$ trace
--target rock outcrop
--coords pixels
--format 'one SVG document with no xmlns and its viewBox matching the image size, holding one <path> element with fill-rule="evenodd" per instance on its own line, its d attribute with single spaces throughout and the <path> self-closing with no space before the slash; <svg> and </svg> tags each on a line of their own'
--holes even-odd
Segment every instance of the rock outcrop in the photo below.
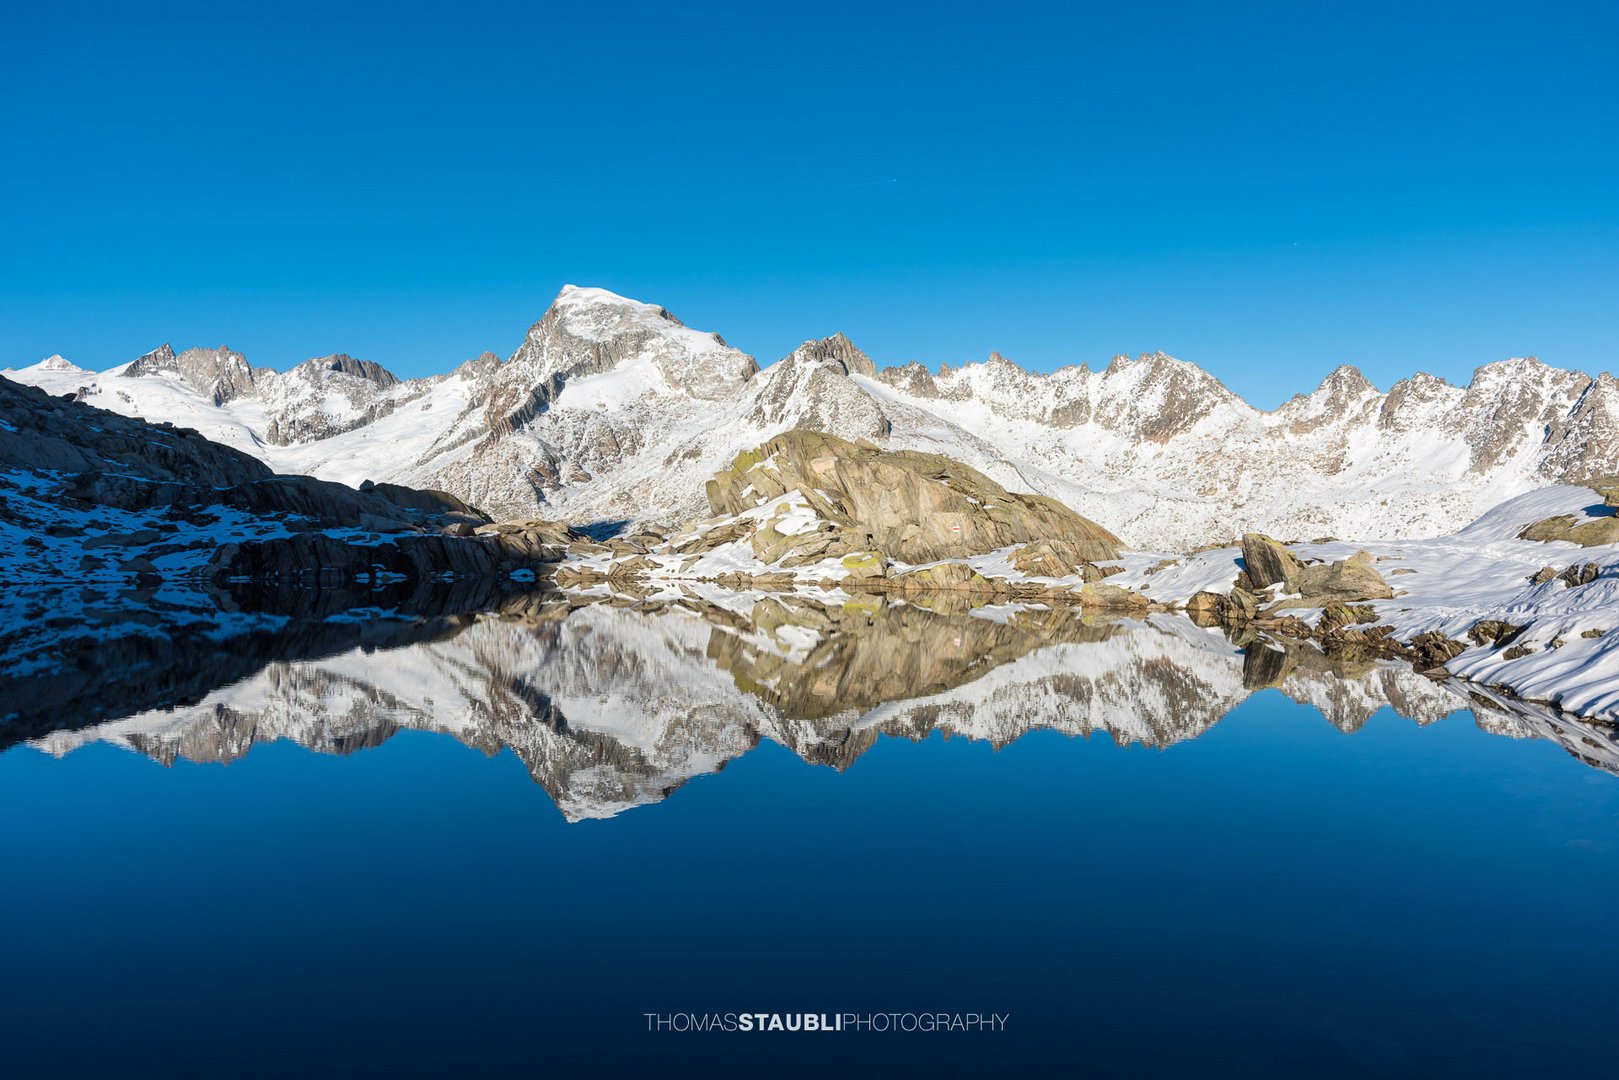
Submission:
<svg viewBox="0 0 1619 1080">
<path fill-rule="evenodd" d="M 1519 534 L 1522 539 L 1541 542 L 1565 542 L 1577 544 L 1583 547 L 1594 547 L 1619 543 L 1619 515 L 1611 513 L 1599 516 L 1560 515 L 1531 524 Z M 1605 498 L 1612 499 L 1614 488 L 1609 488 L 1604 492 Z"/>
<path fill-rule="evenodd" d="M 67 474 L 107 474 L 139 480 L 221 487 L 256 482 L 274 475 L 268 466 L 254 457 L 206 440 L 192 430 L 165 423 L 149 424 L 46 394 L 40 389 L 0 378 L 0 466 L 21 470 Z"/>
<path fill-rule="evenodd" d="M 1245 572 L 1249 586 L 1253 589 L 1264 589 L 1279 583 L 1285 583 L 1298 574 L 1302 568 L 1296 559 L 1277 541 L 1258 533 L 1248 533 L 1242 537 L 1242 552 Z"/>
<path fill-rule="evenodd" d="M 738 458 L 707 485 L 708 502 L 714 514 L 735 515 L 754 510 L 790 491 L 799 493 L 820 521 L 830 525 L 850 551 L 874 550 L 911 564 L 974 556 L 1010 546 L 1046 540 L 1062 541 L 1076 557 L 1088 561 L 1117 558 L 1121 542 L 1112 533 L 1049 497 L 1009 492 L 976 470 L 941 455 L 884 450 L 813 431 L 796 430 L 784 433 Z M 766 523 L 761 558 L 773 562 L 794 549 L 791 542 L 775 545 L 771 536 L 793 536 Z"/>
<path fill-rule="evenodd" d="M 1088 543 L 1077 543 L 1061 538 L 1045 538 L 1024 545 L 1012 552 L 1011 561 L 1014 568 L 1024 574 L 1045 577 L 1066 577 L 1080 574 L 1087 580 L 1100 580 L 1102 573 L 1090 562 L 1097 557 L 1098 548 Z"/>
</svg>

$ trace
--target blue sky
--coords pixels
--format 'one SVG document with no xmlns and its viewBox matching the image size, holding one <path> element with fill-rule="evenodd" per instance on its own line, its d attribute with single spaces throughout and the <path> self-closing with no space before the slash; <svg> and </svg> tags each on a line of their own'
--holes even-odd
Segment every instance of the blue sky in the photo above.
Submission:
<svg viewBox="0 0 1619 1080">
<path fill-rule="evenodd" d="M 272 367 L 343 350 L 409 375 L 435 372 L 486 349 L 508 354 L 563 282 L 598 285 L 654 302 L 770 362 L 805 338 L 843 329 L 881 362 L 962 362 L 995 350 L 1036 369 L 1160 349 L 1204 365 L 1254 402 L 1270 406 L 1348 361 L 1384 386 L 1419 367 L 1463 382 L 1478 363 L 1522 353 L 1590 371 L 1612 369 L 1619 345 L 1619 5 L 1575 4 L 881 5 L 17 5 L 0 48 L 0 251 L 0 367 L 58 352 L 92 368 L 123 361 L 158 343 L 229 345 Z"/>
</svg>

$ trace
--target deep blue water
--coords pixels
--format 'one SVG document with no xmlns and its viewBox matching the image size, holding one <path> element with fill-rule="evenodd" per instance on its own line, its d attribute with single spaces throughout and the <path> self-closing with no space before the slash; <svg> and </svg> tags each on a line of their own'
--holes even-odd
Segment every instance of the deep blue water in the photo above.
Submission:
<svg viewBox="0 0 1619 1080">
<path fill-rule="evenodd" d="M 886 737 L 844 772 L 809 765 L 769 742 L 658 802 L 603 821 L 567 823 L 509 750 L 490 759 L 444 735 L 408 731 L 350 757 L 321 756 L 285 742 L 257 747 L 233 765 L 160 764 L 97 744 L 55 759 L 23 746 L 0 755 L 0 1024 L 6 1075 L 165 1074 L 573 1075 L 972 1072 L 1122 1075 L 1566 1075 L 1611 1069 L 1607 1008 L 1619 970 L 1611 913 L 1619 888 L 1619 782 L 1546 742 L 1487 735 L 1464 713 L 1424 728 L 1384 710 L 1350 736 L 1275 691 L 1260 692 L 1201 737 L 1158 751 L 1035 731 L 1002 749 L 936 734 L 919 743 Z M 1004 1034 L 648 1034 L 645 1012 L 995 1011 L 1011 1016 Z"/>
</svg>

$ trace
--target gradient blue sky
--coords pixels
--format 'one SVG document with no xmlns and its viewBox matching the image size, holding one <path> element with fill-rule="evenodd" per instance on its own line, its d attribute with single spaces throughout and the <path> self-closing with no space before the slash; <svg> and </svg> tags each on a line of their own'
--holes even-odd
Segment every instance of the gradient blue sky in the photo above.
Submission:
<svg viewBox="0 0 1619 1080">
<path fill-rule="evenodd" d="M 1270 406 L 1348 361 L 1384 386 L 1420 367 L 1462 382 L 1478 363 L 1522 353 L 1596 372 L 1619 356 L 1619 4 L 1541 4 L 601 5 L 13 5 L 0 38 L 0 366 L 30 363 L 54 351 L 101 368 L 158 344 L 227 344 L 272 367 L 339 350 L 374 359 L 405 375 L 433 373 L 487 348 L 506 355 L 564 282 L 593 284 L 659 303 L 769 362 L 807 338 L 843 329 L 881 362 L 961 362 L 996 350 L 1037 369 L 1159 349 L 1202 364 L 1256 403 Z"/>
</svg>

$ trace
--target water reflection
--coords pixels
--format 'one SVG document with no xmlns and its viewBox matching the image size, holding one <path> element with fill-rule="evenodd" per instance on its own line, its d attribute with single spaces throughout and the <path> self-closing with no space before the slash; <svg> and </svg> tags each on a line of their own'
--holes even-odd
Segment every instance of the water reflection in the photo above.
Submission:
<svg viewBox="0 0 1619 1080">
<path fill-rule="evenodd" d="M 834 602 L 797 596 L 688 591 L 678 601 L 579 597 L 541 591 L 502 597 L 450 597 L 430 591 L 396 596 L 380 590 L 357 609 L 332 597 L 308 599 L 164 594 L 79 597 L 84 613 L 63 627 L 16 620 L 4 646 L 16 662 L 7 681 L 3 745 L 26 742 L 57 755 L 98 740 L 122 745 L 160 761 L 230 762 L 260 743 L 286 738 L 318 752 L 344 754 L 375 746 L 404 728 L 442 732 L 489 754 L 510 748 L 569 819 L 605 817 L 667 797 L 690 778 L 714 771 L 768 739 L 812 763 L 846 768 L 883 735 L 920 739 L 935 731 L 1003 745 L 1036 728 L 1084 736 L 1103 731 L 1118 743 L 1165 747 L 1202 734 L 1258 689 L 1273 687 L 1352 732 L 1383 706 L 1422 724 L 1468 708 L 1482 727 L 1507 736 L 1550 738 L 1590 765 L 1619 774 L 1615 732 L 1423 676 L 1398 663 L 1332 661 L 1311 647 L 1259 641 L 1240 645 L 1180 618 L 1103 622 L 1071 610 L 1013 606 L 943 610 L 873 597 Z"/>
</svg>

